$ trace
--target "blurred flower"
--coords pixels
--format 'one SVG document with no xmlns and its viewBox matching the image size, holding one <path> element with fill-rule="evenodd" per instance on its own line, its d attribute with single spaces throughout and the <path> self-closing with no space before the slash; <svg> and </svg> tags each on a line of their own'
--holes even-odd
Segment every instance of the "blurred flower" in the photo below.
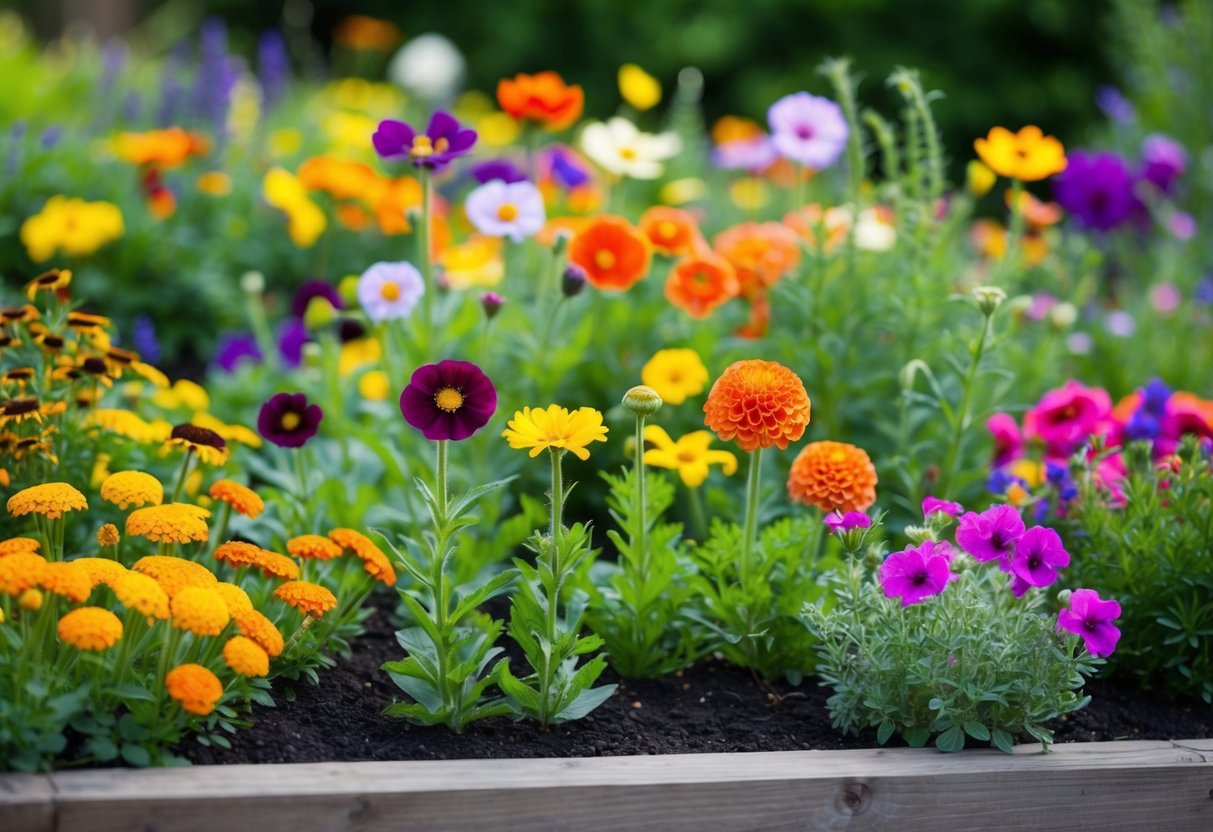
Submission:
<svg viewBox="0 0 1213 832">
<path fill-rule="evenodd" d="M 546 218 L 543 198 L 536 186 L 526 181 L 511 183 L 495 180 L 481 185 L 468 194 L 465 203 L 465 210 L 469 219 L 482 234 L 497 237 L 508 237 L 516 243 L 539 232 L 543 227 Z"/>
<path fill-rule="evenodd" d="M 830 441 L 816 441 L 805 446 L 793 462 L 787 484 L 788 493 L 793 500 L 818 507 L 824 511 L 857 512 L 866 511 L 876 500 L 877 473 L 867 453 L 862 449 L 850 444 Z"/>
<path fill-rule="evenodd" d="M 474 235 L 462 243 L 450 246 L 443 252 L 439 261 L 448 287 L 455 290 L 461 290 L 473 287 L 490 287 L 498 285 L 504 277 L 505 269 L 501 255 L 502 243 L 500 238 Z"/>
<path fill-rule="evenodd" d="M 1083 332 L 1076 332 L 1067 336 L 1066 343 L 1067 348 L 1073 355 L 1086 355 L 1090 353 L 1093 348 L 1094 344 L 1093 340 L 1090 334 Z"/>
<path fill-rule="evenodd" d="M 1152 307 L 1162 315 L 1169 315 L 1177 310 L 1182 300 L 1182 294 L 1178 286 L 1171 282 L 1166 281 L 1154 285 L 1149 292 L 1149 299 Z"/>
<path fill-rule="evenodd" d="M 1124 310 L 1115 310 L 1107 314 L 1104 320 L 1104 328 L 1112 336 L 1122 338 L 1130 338 L 1136 330 L 1136 323 L 1131 313 Z"/>
<path fill-rule="evenodd" d="M 456 119 L 445 111 L 439 110 L 433 113 L 424 133 L 418 133 L 407 123 L 390 119 L 382 120 L 372 136 L 372 143 L 379 156 L 385 159 L 409 159 L 414 166 L 435 170 L 442 170 L 456 158 L 470 152 L 477 138 L 476 131 L 462 127 Z"/>
<path fill-rule="evenodd" d="M 673 405 L 682 404 L 688 397 L 697 395 L 703 391 L 709 378 L 708 371 L 697 352 L 691 349 L 663 349 L 655 353 L 641 370 L 641 378 L 644 384 L 655 390 L 664 402 Z"/>
<path fill-rule="evenodd" d="M 497 394 L 491 381 L 477 365 L 465 361 L 444 360 L 434 364 L 423 365 L 415 371 L 400 397 L 400 410 L 406 422 L 423 433 L 424 438 L 432 441 L 443 440 L 461 441 L 470 437 L 487 423 L 496 410 Z"/>
<path fill-rule="evenodd" d="M 825 209 L 819 204 L 811 203 L 786 214 L 783 219 L 783 224 L 797 233 L 813 250 L 822 247 L 826 253 L 833 251 L 846 241 L 851 223 L 851 212 L 849 208 L 835 208 Z"/>
<path fill-rule="evenodd" d="M 1120 630 L 1111 623 L 1121 615 L 1121 607 L 1115 600 L 1102 600 L 1096 591 L 1087 589 L 1078 589 L 1070 593 L 1067 606 L 1058 612 L 1057 629 L 1067 631 L 1082 637 L 1087 651 L 1096 656 L 1107 656 L 1113 654 L 1120 636 Z"/>
<path fill-rule="evenodd" d="M 639 228 L 658 252 L 670 256 L 678 256 L 690 253 L 698 247 L 707 248 L 701 237 L 694 216 L 689 212 L 681 209 L 665 206 L 654 206 L 647 209 L 640 219 Z"/>
<path fill-rule="evenodd" d="M 656 425 L 645 425 L 643 439 L 653 447 L 644 452 L 643 463 L 648 465 L 677 471 L 683 483 L 689 488 L 697 488 L 707 480 L 710 465 L 719 464 L 724 474 L 729 477 L 737 471 L 737 461 L 735 455 L 726 451 L 710 449 L 712 434 L 705 430 L 695 431 L 684 435 L 675 442 L 664 429 Z"/>
<path fill-rule="evenodd" d="M 104 245 L 121 237 L 125 230 L 122 214 L 117 205 L 102 201 L 92 202 L 56 195 L 47 200 L 40 212 L 28 218 L 21 224 L 19 236 L 31 260 L 36 263 L 47 261 L 58 252 L 74 257 L 88 256 Z"/>
<path fill-rule="evenodd" d="M 1061 458 L 1068 457 L 1090 436 L 1098 432 L 1111 413 L 1111 401 L 1107 392 L 1101 388 L 1087 387 L 1072 379 L 1062 387 L 1046 392 L 1035 407 L 1024 413 L 1024 435 L 1029 439 L 1043 440 L 1050 455 Z"/>
<path fill-rule="evenodd" d="M 989 167 L 977 160 L 971 160 L 966 167 L 966 182 L 969 192 L 975 197 L 980 197 L 988 193 L 996 182 L 997 176 Z"/>
<path fill-rule="evenodd" d="M 1108 152 L 1091 153 L 1084 151 L 1075 151 L 1070 155 L 1068 167 L 1053 181 L 1054 196 L 1064 209 L 1086 227 L 1098 231 L 1111 231 L 1132 220 L 1143 209 L 1134 191 L 1134 179 L 1127 165 L 1120 157 Z"/>
<path fill-rule="evenodd" d="M 992 463 L 993 467 L 1000 467 L 1022 456 L 1024 444 L 1023 436 L 1016 421 L 1009 413 L 995 413 L 986 421 L 986 426 L 993 437 L 995 445 L 994 459 Z"/>
<path fill-rule="evenodd" d="M 262 103 L 266 112 L 272 112 L 286 96 L 290 78 L 290 60 L 282 33 L 276 30 L 269 30 L 261 33 L 258 39 L 257 56 L 258 81 L 260 86 Z"/>
<path fill-rule="evenodd" d="M 650 248 L 648 242 L 627 220 L 616 216 L 602 215 L 595 218 L 573 238 L 568 250 L 570 262 L 583 268 L 591 284 L 603 291 L 624 291 L 648 274 L 650 263 Z"/>
<path fill-rule="evenodd" d="M 472 166 L 470 173 L 479 184 L 485 184 L 494 180 L 500 180 L 506 183 L 522 182 L 527 180 L 527 175 L 507 159 L 495 159 Z"/>
<path fill-rule="evenodd" d="M 280 447 L 300 448 L 315 435 L 323 418 L 323 411 L 319 406 L 309 402 L 304 393 L 277 393 L 261 406 L 258 418 L 258 430 L 265 439 Z"/>
<path fill-rule="evenodd" d="M 602 423 L 602 413 L 596 409 L 583 407 L 571 412 L 563 407 L 554 404 L 544 408 L 525 407 L 520 411 L 516 411 L 503 434 L 512 449 L 530 449 L 529 456 L 533 459 L 544 450 L 561 451 L 570 451 L 583 462 L 591 456 L 587 446 L 594 441 L 605 442 L 608 430 Z"/>
<path fill-rule="evenodd" d="M 411 39 L 398 51 L 389 63 L 387 74 L 389 79 L 398 86 L 428 101 L 434 102 L 445 100 L 453 96 L 461 83 L 465 69 L 465 61 L 462 55 L 450 40 L 437 33 L 426 33 Z"/>
<path fill-rule="evenodd" d="M 923 499 L 921 506 L 924 518 L 928 518 L 935 513 L 940 513 L 954 517 L 960 515 L 964 510 L 961 504 L 953 501 L 949 501 L 931 496 L 929 496 Z"/>
<path fill-rule="evenodd" d="M 661 86 L 658 80 L 637 65 L 629 63 L 621 66 L 619 70 L 617 79 L 620 95 L 627 104 L 639 112 L 647 111 L 660 102 L 662 94 Z"/>
<path fill-rule="evenodd" d="M 254 519 L 260 515 L 265 508 L 263 499 L 248 487 L 229 479 L 220 479 L 213 483 L 208 492 L 210 498 L 227 504 L 238 514 Z"/>
<path fill-rule="evenodd" d="M 734 267 L 742 294 L 749 294 L 772 286 L 799 265 L 801 252 L 796 233 L 784 225 L 773 222 L 749 222 L 732 226 L 714 237 L 713 249 Z"/>
<path fill-rule="evenodd" d="M 110 474 L 101 484 L 99 493 L 102 498 L 124 510 L 131 506 L 158 505 L 162 503 L 164 494 L 162 484 L 153 476 L 140 470 L 128 470 Z"/>
<path fill-rule="evenodd" d="M 849 511 L 844 514 L 836 509 L 826 514 L 822 522 L 833 534 L 839 534 L 859 528 L 869 528 L 872 523 L 872 518 L 864 512 L 858 511 Z"/>
<path fill-rule="evenodd" d="M 551 131 L 563 130 L 575 123 L 582 113 L 584 102 L 584 93 L 581 85 L 568 85 L 558 73 L 551 71 L 545 71 L 532 75 L 520 73 L 512 79 L 500 79 L 497 88 L 497 99 L 503 111 L 518 121 L 530 121 Z"/>
<path fill-rule="evenodd" d="M 505 304 L 505 298 L 494 292 L 486 292 L 481 295 L 480 299 L 480 303 L 487 320 L 493 320 Z"/>
<path fill-rule="evenodd" d="M 1118 124 L 1123 125 L 1131 123 L 1136 117 L 1136 112 L 1131 102 L 1121 94 L 1119 90 L 1109 85 L 1103 85 L 1097 89 L 1095 98 L 1096 104 L 1099 108 L 1109 119 Z"/>
<path fill-rule="evenodd" d="M 747 452 L 776 445 L 782 450 L 802 436 L 810 420 L 811 403 L 801 380 L 788 368 L 776 362 L 757 360 L 741 360 L 730 365 L 715 381 L 704 404 L 705 424 L 724 441 L 735 440 Z"/>
<path fill-rule="evenodd" d="M 879 568 L 879 580 L 885 596 L 889 598 L 900 597 L 903 607 L 913 605 L 943 592 L 952 576 L 950 565 L 950 546 L 945 542 L 927 540 L 915 547 L 906 547 L 904 551 L 889 554 Z"/>
<path fill-rule="evenodd" d="M 285 212 L 288 220 L 288 232 L 296 245 L 306 248 L 313 245 L 327 226 L 326 218 L 323 212 L 309 197 L 306 189 L 297 177 L 284 169 L 276 167 L 270 169 L 266 174 L 263 181 L 263 194 L 268 204 Z"/>
<path fill-rule="evenodd" d="M 1202 279 L 1196 284 L 1193 294 L 1193 300 L 1198 304 L 1208 306 L 1213 306 L 1213 274 Z"/>
<path fill-rule="evenodd" d="M 310 342 L 310 336 L 306 326 L 300 318 L 288 317 L 280 324 L 277 334 L 277 342 L 279 353 L 285 365 L 290 368 L 298 367 L 302 360 L 303 345 Z"/>
<path fill-rule="evenodd" d="M 842 109 L 833 101 L 804 92 L 784 96 L 772 104 L 768 111 L 768 119 L 773 147 L 783 156 L 816 171 L 828 168 L 836 161 L 846 147 L 849 131 Z"/>
<path fill-rule="evenodd" d="M 727 169 L 740 169 L 759 174 L 771 167 L 779 158 L 779 153 L 767 135 L 761 132 L 751 137 L 732 140 L 715 146 L 712 152 L 712 161 L 719 167 Z"/>
<path fill-rule="evenodd" d="M 394 47 L 401 39 L 400 29 L 390 21 L 359 14 L 346 16 L 335 28 L 333 34 L 334 43 L 347 48 L 360 51 L 385 51 Z"/>
<path fill-rule="evenodd" d="M 344 308 L 344 303 L 336 287 L 326 281 L 317 279 L 307 279 L 297 287 L 291 299 L 291 314 L 302 319 L 314 299 L 321 299 L 327 302 L 330 308 L 338 310 Z"/>
<path fill-rule="evenodd" d="M 568 190 L 572 190 L 587 184 L 591 178 L 591 174 L 581 158 L 570 149 L 560 145 L 551 145 L 544 150 L 540 157 L 540 166 L 555 183 Z"/>
<path fill-rule="evenodd" d="M 205 136 L 176 127 L 139 132 L 121 132 L 112 139 L 111 146 L 114 154 L 120 159 L 134 165 L 154 165 L 168 168 L 175 167 L 192 157 L 204 155 L 210 151 L 209 142 Z"/>
<path fill-rule="evenodd" d="M 210 17 L 203 22 L 200 33 L 199 65 L 194 77 L 194 88 L 192 92 L 192 107 L 195 114 L 205 120 L 220 139 L 225 135 L 228 112 L 231 105 L 233 91 L 239 75 L 237 65 L 227 52 L 227 25 L 217 17 Z"/>
<path fill-rule="evenodd" d="M 1143 168 L 1141 172 L 1141 177 L 1150 182 L 1164 194 L 1171 194 L 1176 180 L 1185 173 L 1188 162 L 1188 154 L 1183 146 L 1165 135 L 1154 133 L 1146 136 L 1142 145 Z"/>
<path fill-rule="evenodd" d="M 583 291 L 588 279 L 585 269 L 575 263 L 571 263 L 563 271 L 561 277 L 561 292 L 564 297 L 569 298 L 575 297 Z"/>
<path fill-rule="evenodd" d="M 1041 129 L 1034 125 L 1028 125 L 1015 134 L 1002 127 L 993 127 L 986 137 L 975 139 L 974 146 L 980 158 L 995 174 L 1027 182 L 1041 180 L 1067 169 L 1067 162 L 1063 146 L 1056 138 L 1044 135 Z"/>
<path fill-rule="evenodd" d="M 224 689 L 223 685 L 213 672 L 200 664 L 188 663 L 170 669 L 164 679 L 165 689 L 174 700 L 178 701 L 186 712 L 200 716 L 208 716 L 222 697 Z"/>
<path fill-rule="evenodd" d="M 169 437 L 166 441 L 167 446 L 185 449 L 187 454 L 191 453 L 196 455 L 200 461 L 213 466 L 221 466 L 228 461 L 230 453 L 225 439 L 215 430 L 190 423 L 184 423 L 172 427 Z"/>
<path fill-rule="evenodd" d="M 363 310 L 372 321 L 379 322 L 407 317 L 425 292 L 425 284 L 420 272 L 409 262 L 378 262 L 369 267 L 360 277 L 358 285 L 358 297 Z"/>
<path fill-rule="evenodd" d="M 740 293 L 740 288 L 735 269 L 727 260 L 713 253 L 704 253 L 690 256 L 678 261 L 670 270 L 665 285 L 665 296 L 670 303 L 694 318 L 702 319 Z"/>
<path fill-rule="evenodd" d="M 581 136 L 581 147 L 593 161 L 611 173 L 638 179 L 655 179 L 661 176 L 664 168 L 662 163 L 678 154 L 681 149 L 681 141 L 675 133 L 650 134 L 641 132 L 632 122 L 620 117 L 614 117 L 605 122 L 592 122 L 585 127 Z"/>
<path fill-rule="evenodd" d="M 1172 211 L 1167 218 L 1167 228 L 1177 240 L 1186 241 L 1191 239 L 1196 235 L 1197 225 L 1195 217 L 1187 212 L 1179 211 Z"/>
</svg>

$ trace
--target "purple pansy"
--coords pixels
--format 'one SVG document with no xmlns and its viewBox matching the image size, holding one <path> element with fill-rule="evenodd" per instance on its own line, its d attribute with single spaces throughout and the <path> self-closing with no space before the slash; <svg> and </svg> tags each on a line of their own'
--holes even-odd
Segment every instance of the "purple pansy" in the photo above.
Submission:
<svg viewBox="0 0 1213 832">
<path fill-rule="evenodd" d="M 471 175 L 478 183 L 483 184 L 496 180 L 500 180 L 508 184 L 527 181 L 527 175 L 507 159 L 495 159 L 474 165 L 471 170 Z"/>
<path fill-rule="evenodd" d="M 936 513 L 941 513 L 955 517 L 961 514 L 964 510 L 962 505 L 957 502 L 944 500 L 933 496 L 928 496 L 922 500 L 921 508 L 925 519 Z"/>
<path fill-rule="evenodd" d="M 310 279 L 304 281 L 296 290 L 292 298 L 291 309 L 293 316 L 303 318 L 311 301 L 315 298 L 320 297 L 326 299 L 335 310 L 340 310 L 344 308 L 344 303 L 337 289 L 327 282 L 319 279 Z"/>
<path fill-rule="evenodd" d="M 1042 587 L 1051 585 L 1058 578 L 1058 569 L 1069 565 L 1070 557 L 1056 531 L 1042 526 L 1035 526 L 1026 530 L 1016 543 L 1015 550 L 1010 562 L 1011 572 L 1016 578 L 1031 586 Z"/>
<path fill-rule="evenodd" d="M 291 317 L 284 320 L 278 331 L 278 345 L 280 354 L 285 365 L 290 368 L 298 367 L 302 360 L 303 347 L 310 339 L 306 326 L 300 318 Z"/>
<path fill-rule="evenodd" d="M 1001 567 L 1006 568 L 1005 562 L 1013 555 L 1016 545 L 1025 532 L 1025 525 L 1017 510 L 1010 505 L 997 505 L 981 513 L 968 512 L 960 517 L 956 533 L 956 543 L 977 560 L 984 562 L 998 560 Z"/>
<path fill-rule="evenodd" d="M 890 554 L 879 567 L 879 579 L 886 598 L 900 597 L 903 606 L 909 606 L 941 593 L 952 576 L 950 568 L 950 547 L 945 543 L 928 540 L 916 547 L 907 547 L 904 551 Z"/>
<path fill-rule="evenodd" d="M 449 113 L 439 110 L 432 115 L 424 133 L 419 133 L 408 123 L 396 120 L 386 119 L 380 122 L 372 137 L 372 142 L 379 156 L 385 159 L 408 159 L 415 166 L 437 171 L 443 169 L 456 158 L 470 152 L 477 139 L 477 134 L 474 130 L 464 127 Z"/>
<path fill-rule="evenodd" d="M 838 104 L 826 98 L 814 96 L 804 91 L 783 97 L 770 106 L 768 118 L 773 146 L 782 156 L 816 170 L 826 169 L 835 162 L 846 147 L 849 130 L 844 114 Z"/>
<path fill-rule="evenodd" d="M 242 361 L 249 361 L 255 364 L 263 361 L 263 356 L 255 338 L 250 332 L 229 332 L 220 336 L 213 360 L 222 370 L 229 373 L 234 372 Z"/>
<path fill-rule="evenodd" d="M 1093 153 L 1079 150 L 1069 153 L 1066 169 L 1052 180 L 1055 200 L 1085 227 L 1097 231 L 1108 232 L 1141 217 L 1143 208 L 1135 193 L 1135 179 L 1124 160 L 1110 152 Z"/>
<path fill-rule="evenodd" d="M 296 448 L 302 446 L 316 434 L 323 417 L 323 411 L 318 405 L 310 403 L 304 393 L 277 393 L 261 406 L 258 418 L 258 431 L 268 441 L 280 447 Z"/>
<path fill-rule="evenodd" d="M 1107 656 L 1112 654 L 1120 637 L 1120 630 L 1111 623 L 1121 615 L 1121 607 L 1115 600 L 1102 600 L 1096 591 L 1088 589 L 1076 589 L 1070 595 L 1068 607 L 1059 611 L 1057 629 L 1069 631 L 1082 637 L 1088 652 L 1095 656 Z"/>
<path fill-rule="evenodd" d="M 1143 167 L 1141 173 L 1142 178 L 1150 182 L 1164 194 L 1170 194 L 1177 179 L 1183 175 L 1187 168 L 1188 154 L 1184 147 L 1172 139 L 1161 134 L 1150 134 L 1143 140 L 1142 149 Z"/>
<path fill-rule="evenodd" d="M 445 360 L 435 364 L 423 365 L 415 371 L 400 397 L 400 409 L 405 420 L 430 440 L 463 440 L 469 438 L 489 421 L 496 409 L 497 395 L 494 385 L 477 365 L 465 361 Z"/>
<path fill-rule="evenodd" d="M 863 512 L 851 511 L 844 514 L 836 510 L 826 514 L 822 521 L 832 533 L 839 534 L 858 528 L 867 528 L 871 526 L 873 519 Z"/>
</svg>

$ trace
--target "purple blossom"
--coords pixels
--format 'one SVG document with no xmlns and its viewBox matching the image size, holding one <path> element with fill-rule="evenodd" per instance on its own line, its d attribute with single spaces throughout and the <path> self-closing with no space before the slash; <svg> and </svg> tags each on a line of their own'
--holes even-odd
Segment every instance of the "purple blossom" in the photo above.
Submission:
<svg viewBox="0 0 1213 832">
<path fill-rule="evenodd" d="M 849 129 L 841 108 L 833 101 L 804 92 L 800 92 L 780 98 L 767 111 L 773 147 L 783 156 L 815 170 L 825 169 L 834 163 L 846 147 Z"/>
<path fill-rule="evenodd" d="M 952 576 L 950 565 L 950 549 L 946 543 L 928 540 L 916 547 L 907 547 L 904 551 L 890 554 L 879 567 L 879 579 L 886 598 L 901 597 L 903 607 L 918 603 L 943 591 Z"/>
<path fill-rule="evenodd" d="M 968 512 L 960 517 L 956 533 L 956 543 L 978 561 L 986 562 L 998 560 L 1001 567 L 1012 557 L 1018 542 L 1025 532 L 1025 525 L 1017 510 L 1010 505 L 997 505 L 981 513 Z"/>
<path fill-rule="evenodd" d="M 1193 298 L 1198 304 L 1209 306 L 1213 306 L 1213 274 L 1204 278 L 1198 282 L 1194 289 Z"/>
<path fill-rule="evenodd" d="M 157 337 L 155 327 L 150 317 L 143 312 L 135 316 L 132 326 L 131 343 L 135 351 L 139 353 L 143 361 L 153 364 L 159 363 L 161 355 L 160 346 Z"/>
<path fill-rule="evenodd" d="M 137 90 L 129 90 L 123 97 L 120 110 L 120 114 L 122 121 L 129 124 L 137 121 L 141 110 L 142 100 Z"/>
<path fill-rule="evenodd" d="M 241 362 L 246 360 L 255 363 L 259 363 L 263 360 L 263 356 L 255 338 L 250 332 L 229 332 L 221 335 L 212 361 L 225 372 L 230 373 L 235 372 Z"/>
<path fill-rule="evenodd" d="M 761 135 L 728 142 L 716 146 L 712 153 L 712 161 L 719 167 L 727 169 L 741 169 L 756 173 L 766 170 L 778 160 L 779 154 L 769 137 Z"/>
<path fill-rule="evenodd" d="M 171 50 L 161 72 L 160 104 L 156 117 L 156 124 L 161 127 L 167 127 L 175 124 L 178 117 L 178 109 L 186 94 L 182 80 L 189 47 L 188 42 L 181 41 Z"/>
<path fill-rule="evenodd" d="M 1143 141 L 1142 148 L 1143 167 L 1141 173 L 1142 178 L 1150 182 L 1164 194 L 1171 194 L 1175 181 L 1186 172 L 1188 161 L 1188 154 L 1183 146 L 1169 137 L 1156 133 L 1148 135 Z"/>
<path fill-rule="evenodd" d="M 862 512 L 851 511 L 844 514 L 836 510 L 829 513 L 823 518 L 823 522 L 832 533 L 839 534 L 858 528 L 869 528 L 872 523 L 871 517 Z"/>
<path fill-rule="evenodd" d="M 1069 154 L 1067 168 L 1053 179 L 1054 198 L 1087 229 L 1103 232 L 1109 232 L 1141 216 L 1143 207 L 1135 194 L 1135 180 L 1125 161 L 1111 152 L 1089 152 L 1078 150 Z"/>
<path fill-rule="evenodd" d="M 484 184 L 494 180 L 500 180 L 508 184 L 527 181 L 527 175 L 507 159 L 495 159 L 477 164 L 471 168 L 471 175 L 479 184 Z"/>
<path fill-rule="evenodd" d="M 227 118 L 233 90 L 237 79 L 237 69 L 227 50 L 227 29 L 223 21 L 217 18 L 208 18 L 201 26 L 199 62 L 192 93 L 192 104 L 196 113 L 210 126 L 220 141 L 225 135 Z"/>
<path fill-rule="evenodd" d="M 324 298 L 336 310 L 344 309 L 344 304 L 338 290 L 327 282 L 319 279 L 310 279 L 304 281 L 296 290 L 292 298 L 291 309 L 292 315 L 298 318 L 303 318 L 311 301 L 317 297 Z"/>
<path fill-rule="evenodd" d="M 571 298 L 576 296 L 582 292 L 586 285 L 588 278 L 586 271 L 580 266 L 571 262 L 564 270 L 561 277 L 561 291 L 564 297 Z"/>
<path fill-rule="evenodd" d="M 52 124 L 44 129 L 39 139 L 39 145 L 42 150 L 49 150 L 54 148 L 60 141 L 62 137 L 62 127 Z"/>
<path fill-rule="evenodd" d="M 385 159 L 408 159 L 415 166 L 433 170 L 442 170 L 456 158 L 470 152 L 478 137 L 475 131 L 461 126 L 453 116 L 441 109 L 433 113 L 424 133 L 419 133 L 409 124 L 401 121 L 389 119 L 381 121 L 372 137 L 372 142 L 379 156 Z"/>
<path fill-rule="evenodd" d="M 280 447 L 295 448 L 303 446 L 316 434 L 323 417 L 323 411 L 318 405 L 310 403 L 304 393 L 277 393 L 261 406 L 258 418 L 258 431 L 268 441 Z"/>
<path fill-rule="evenodd" d="M 1167 218 L 1167 226 L 1173 237 L 1182 241 L 1192 240 L 1197 231 L 1197 224 L 1196 219 L 1192 214 L 1181 211 L 1172 211 Z"/>
<path fill-rule="evenodd" d="M 1117 88 L 1109 85 L 1103 85 L 1098 88 L 1095 98 L 1097 106 L 1109 119 L 1118 124 L 1125 125 L 1131 123 L 1136 117 L 1135 109 L 1130 101 L 1122 95 Z"/>
<path fill-rule="evenodd" d="M 1070 594 L 1068 607 L 1059 611 L 1057 629 L 1069 631 L 1082 637 L 1088 652 L 1095 656 L 1107 656 L 1113 653 L 1120 637 L 1120 631 L 1112 622 L 1121 615 L 1121 607 L 1115 600 L 1101 600 L 1095 590 L 1077 589 Z"/>
<path fill-rule="evenodd" d="M 303 345 L 310 340 L 306 325 L 300 318 L 291 317 L 283 321 L 278 331 L 278 345 L 280 354 L 285 365 L 289 368 L 294 368 L 299 366 L 302 360 Z"/>
<path fill-rule="evenodd" d="M 415 371 L 400 397 L 400 409 L 405 420 L 430 440 L 450 440 L 459 441 L 469 438 L 489 421 L 496 409 L 497 395 L 494 385 L 478 366 L 466 361 L 445 360 L 435 364 L 423 365 Z"/>
<path fill-rule="evenodd" d="M 962 505 L 957 502 L 944 500 L 933 496 L 927 496 L 922 502 L 921 506 L 924 518 L 928 518 L 935 513 L 941 513 L 955 517 L 961 514 L 964 510 Z"/>
<path fill-rule="evenodd" d="M 485 315 L 488 320 L 492 320 L 499 312 L 505 303 L 504 297 L 494 292 L 487 292 L 481 295 L 480 302 Z"/>
<path fill-rule="evenodd" d="M 257 59 L 258 80 L 261 88 L 264 110 L 270 113 L 285 97 L 288 89 L 290 74 L 290 60 L 283 35 L 278 30 L 267 30 L 261 34 L 258 40 Z"/>
<path fill-rule="evenodd" d="M 588 167 L 582 162 L 568 149 L 558 146 L 553 146 L 547 152 L 547 165 L 550 176 L 556 183 L 567 190 L 572 190 L 586 184 L 591 177 Z"/>
<path fill-rule="evenodd" d="M 1058 569 L 1069 566 L 1070 558 L 1055 530 L 1040 526 L 1035 526 L 1026 530 L 1017 542 L 1010 564 L 1012 574 L 1031 586 L 1042 587 L 1051 585 L 1058 578 Z"/>
</svg>

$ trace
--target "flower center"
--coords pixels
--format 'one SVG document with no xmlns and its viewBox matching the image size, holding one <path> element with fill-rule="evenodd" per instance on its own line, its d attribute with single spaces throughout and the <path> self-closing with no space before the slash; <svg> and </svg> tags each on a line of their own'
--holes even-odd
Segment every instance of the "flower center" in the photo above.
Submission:
<svg viewBox="0 0 1213 832">
<path fill-rule="evenodd" d="M 798 138 L 802 140 L 808 140 L 812 138 L 814 134 L 812 129 L 809 125 L 797 125 L 795 132 Z"/>
<path fill-rule="evenodd" d="M 503 222 L 513 222 L 517 217 L 519 212 L 516 206 L 511 203 L 502 203 L 497 210 L 497 218 Z"/>
<path fill-rule="evenodd" d="M 432 141 L 428 135 L 418 135 L 414 137 L 410 151 L 410 155 L 415 158 L 426 158 L 433 155 L 435 151 Z"/>
<path fill-rule="evenodd" d="M 281 417 L 281 426 L 284 431 L 293 431 L 300 425 L 301 419 L 298 413 L 292 411 L 288 411 Z"/>
<path fill-rule="evenodd" d="M 600 250 L 595 253 L 594 260 L 597 267 L 604 270 L 612 268 L 616 262 L 615 254 L 607 250 Z"/>
<path fill-rule="evenodd" d="M 846 460 L 847 454 L 841 450 L 835 450 L 830 455 L 829 460 L 833 463 L 840 463 Z"/>
<path fill-rule="evenodd" d="M 677 459 L 682 463 L 688 464 L 696 461 L 696 455 L 694 452 L 687 450 L 678 452 Z"/>
<path fill-rule="evenodd" d="M 635 160 L 637 156 L 637 152 L 632 146 L 620 147 L 618 152 L 621 158 L 627 161 Z"/>
<path fill-rule="evenodd" d="M 673 222 L 668 220 L 660 222 L 657 229 L 660 237 L 664 239 L 672 239 L 676 236 L 678 229 L 677 225 Z"/>
<path fill-rule="evenodd" d="M 928 574 L 924 571 L 920 571 L 913 574 L 910 578 L 910 582 L 915 586 L 922 586 L 928 581 Z"/>
<path fill-rule="evenodd" d="M 436 406 L 440 409 L 448 413 L 453 413 L 460 409 L 464 403 L 465 399 L 461 391 L 456 388 L 450 387 L 444 387 L 436 392 L 434 398 Z"/>
<path fill-rule="evenodd" d="M 395 302 L 401 297 L 401 290 L 399 284 L 389 281 L 382 284 L 380 291 L 380 295 L 383 300 L 390 302 Z"/>
</svg>

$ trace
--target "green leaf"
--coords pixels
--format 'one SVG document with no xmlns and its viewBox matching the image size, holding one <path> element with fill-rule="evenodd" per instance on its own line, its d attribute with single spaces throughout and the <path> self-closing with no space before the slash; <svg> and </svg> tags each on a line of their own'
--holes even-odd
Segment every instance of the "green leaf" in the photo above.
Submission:
<svg viewBox="0 0 1213 832">
<path fill-rule="evenodd" d="M 936 737 L 935 746 L 941 751 L 950 753 L 962 750 L 965 744 L 965 735 L 963 730 L 958 725 L 954 725 Z"/>
<path fill-rule="evenodd" d="M 991 736 L 989 731 L 986 726 L 979 722 L 973 721 L 964 723 L 963 730 L 971 737 L 980 741 L 989 741 Z"/>
<path fill-rule="evenodd" d="M 611 684 L 583 691 L 566 707 L 553 718 L 557 722 L 563 722 L 582 718 L 600 705 L 615 692 L 617 685 Z"/>
<path fill-rule="evenodd" d="M 930 732 L 926 728 L 916 727 L 903 732 L 903 736 L 909 746 L 916 748 L 923 747 L 926 743 L 930 736 Z"/>
<path fill-rule="evenodd" d="M 895 731 L 895 724 L 890 720 L 886 719 L 881 722 L 877 732 L 877 740 L 880 745 L 885 745 Z"/>
<path fill-rule="evenodd" d="M 121 755 L 123 760 L 130 765 L 137 767 L 148 767 L 151 763 L 151 756 L 146 748 L 140 745 L 133 743 L 124 743 L 121 748 Z"/>
<path fill-rule="evenodd" d="M 1007 732 L 1000 729 L 995 729 L 992 733 L 993 744 L 1001 751 L 1007 754 L 1013 754 L 1013 737 Z"/>
</svg>

